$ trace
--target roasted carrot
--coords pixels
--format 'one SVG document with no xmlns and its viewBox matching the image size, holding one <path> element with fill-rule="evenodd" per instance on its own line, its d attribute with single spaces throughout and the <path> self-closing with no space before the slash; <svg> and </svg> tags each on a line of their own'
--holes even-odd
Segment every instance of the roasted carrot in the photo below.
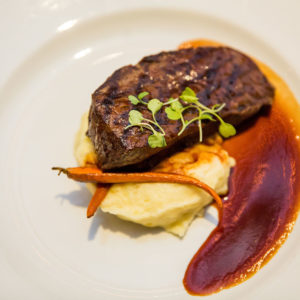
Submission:
<svg viewBox="0 0 300 300">
<path fill-rule="evenodd" d="M 88 218 L 92 217 L 95 213 L 97 209 L 104 199 L 109 189 L 110 185 L 108 184 L 97 184 L 97 188 L 88 206 L 87 211 L 87 218 Z"/>
<path fill-rule="evenodd" d="M 62 173 L 66 174 L 68 177 L 74 180 L 83 182 L 102 183 L 113 183 L 144 182 L 160 182 L 177 183 L 193 185 L 198 187 L 204 190 L 212 196 L 216 202 L 219 210 L 219 218 L 221 218 L 222 209 L 223 205 L 222 201 L 218 195 L 214 190 L 204 183 L 194 178 L 188 176 L 175 174 L 163 173 L 150 172 L 138 173 L 103 173 L 101 170 L 94 166 L 90 166 L 86 167 L 64 168 L 57 167 L 51 168 L 54 170 L 59 170 L 59 175 Z"/>
</svg>

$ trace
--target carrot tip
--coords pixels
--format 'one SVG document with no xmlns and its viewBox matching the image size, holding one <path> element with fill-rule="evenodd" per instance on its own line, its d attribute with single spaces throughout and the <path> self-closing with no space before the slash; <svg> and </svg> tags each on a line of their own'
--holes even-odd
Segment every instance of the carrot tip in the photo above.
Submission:
<svg viewBox="0 0 300 300">
<path fill-rule="evenodd" d="M 94 216 L 94 214 L 87 213 L 87 218 L 90 218 Z"/>
<path fill-rule="evenodd" d="M 67 170 L 63 168 L 59 167 L 52 167 L 52 170 L 58 171 L 56 170 L 60 171 L 58 172 L 58 176 L 62 173 L 67 174 Z"/>
</svg>

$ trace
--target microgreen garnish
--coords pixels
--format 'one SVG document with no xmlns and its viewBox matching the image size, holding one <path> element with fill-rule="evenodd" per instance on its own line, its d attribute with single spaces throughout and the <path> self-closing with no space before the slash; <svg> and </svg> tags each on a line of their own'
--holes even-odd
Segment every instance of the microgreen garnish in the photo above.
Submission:
<svg viewBox="0 0 300 300">
<path fill-rule="evenodd" d="M 125 129 L 136 126 L 140 127 L 140 130 L 143 131 L 143 128 L 150 130 L 153 134 L 148 137 L 148 143 L 151 148 L 162 147 L 167 145 L 164 137 L 165 133 L 162 127 L 158 123 L 156 119 L 155 115 L 161 108 L 163 104 L 160 100 L 156 99 L 152 99 L 147 103 L 142 99 L 150 93 L 144 92 L 139 94 L 137 98 L 131 95 L 128 98 L 132 104 L 136 105 L 140 103 L 146 105 L 148 109 L 152 112 L 152 116 L 153 120 L 147 119 L 143 117 L 142 113 L 136 110 L 131 110 L 129 113 L 129 121 L 130 125 L 128 125 Z M 154 128 L 156 127 L 160 130 L 158 131 Z"/>
<path fill-rule="evenodd" d="M 177 101 L 172 102 L 170 106 L 165 109 L 165 113 L 166 112 L 169 119 L 174 120 L 179 120 L 181 118 L 182 114 L 181 112 L 183 107 L 181 103 L 180 103 L 178 99 L 175 100 Z"/>
<path fill-rule="evenodd" d="M 196 94 L 191 88 L 187 87 L 186 87 L 184 91 L 182 93 L 179 98 L 188 103 L 197 103 L 198 101 L 198 96 L 197 98 Z"/>
<path fill-rule="evenodd" d="M 139 93 L 138 98 L 143 104 L 143 98 L 148 95 L 150 94 L 147 92 L 142 92 L 140 93 Z"/>
<path fill-rule="evenodd" d="M 225 103 L 219 104 L 214 105 L 210 108 L 200 103 L 198 98 L 195 92 L 191 88 L 187 87 L 185 89 L 179 97 L 181 100 L 190 105 L 180 107 L 176 102 L 171 104 L 166 110 L 167 115 L 170 120 L 177 120 L 181 119 L 182 123 L 182 127 L 178 135 L 181 135 L 184 131 L 190 124 L 194 122 L 198 122 L 199 132 L 199 139 L 201 143 L 203 138 L 202 127 L 202 120 L 216 121 L 216 119 L 221 123 L 219 127 L 219 132 L 222 136 L 226 138 L 235 135 L 236 131 L 233 125 L 225 122 L 217 113 L 225 107 Z M 188 121 L 184 120 L 183 112 L 189 109 L 196 109 L 198 112 L 198 116 Z M 179 105 L 181 103 L 178 101 Z"/>
<path fill-rule="evenodd" d="M 147 102 L 144 101 L 143 98 L 148 95 L 150 94 L 147 92 L 142 92 L 140 93 L 139 93 L 138 97 L 136 97 L 132 95 L 128 96 L 128 98 L 133 105 L 136 105 L 140 103 L 146 105 L 147 105 Z"/>
<path fill-rule="evenodd" d="M 202 120 L 216 121 L 220 121 L 219 132 L 223 137 L 227 138 L 236 134 L 236 130 L 233 125 L 227 123 L 217 114 L 225 107 L 225 103 L 221 104 L 215 104 L 210 108 L 202 104 L 194 91 L 191 88 L 187 87 L 178 98 L 169 98 L 168 102 L 163 102 L 155 98 L 145 102 L 144 97 L 150 94 L 147 92 L 142 92 L 136 97 L 132 95 L 128 96 L 128 98 L 133 105 L 144 104 L 152 114 L 152 120 L 144 118 L 140 112 L 136 110 L 131 110 L 129 114 L 129 124 L 125 129 L 135 126 L 139 126 L 142 131 L 144 128 L 149 130 L 153 133 L 148 138 L 148 143 L 151 148 L 162 147 L 167 145 L 164 137 L 165 133 L 162 127 L 160 126 L 155 117 L 156 113 L 160 111 L 163 106 L 167 106 L 165 109 L 168 119 L 175 121 L 176 120 L 181 120 L 182 127 L 178 134 L 178 136 L 182 134 L 187 127 L 194 122 L 198 122 L 199 132 L 199 139 L 201 143 L 203 138 L 202 125 Z M 190 109 L 198 110 L 198 115 L 194 118 L 190 120 L 184 120 L 184 112 Z"/>
<path fill-rule="evenodd" d="M 132 104 L 136 105 L 140 102 L 138 98 L 132 95 L 128 96 L 128 98 Z"/>
<path fill-rule="evenodd" d="M 149 136 L 148 139 L 148 143 L 151 148 L 161 147 L 165 147 L 167 145 L 165 140 L 164 135 L 158 132 L 157 132 L 154 134 Z"/>
<path fill-rule="evenodd" d="M 219 129 L 219 131 L 222 136 L 226 138 L 231 137 L 229 136 L 234 136 L 236 134 L 236 130 L 233 125 L 232 125 L 228 123 L 225 123 L 224 121 L 220 124 Z"/>
<path fill-rule="evenodd" d="M 156 99 L 153 99 L 149 101 L 147 105 L 147 107 L 152 113 L 153 119 L 156 123 L 155 115 L 161 108 L 163 105 L 163 104 L 160 100 Z"/>
<path fill-rule="evenodd" d="M 131 110 L 129 114 L 129 123 L 134 126 L 136 126 L 142 122 L 143 118 L 143 116 L 139 111 L 135 110 Z"/>
</svg>

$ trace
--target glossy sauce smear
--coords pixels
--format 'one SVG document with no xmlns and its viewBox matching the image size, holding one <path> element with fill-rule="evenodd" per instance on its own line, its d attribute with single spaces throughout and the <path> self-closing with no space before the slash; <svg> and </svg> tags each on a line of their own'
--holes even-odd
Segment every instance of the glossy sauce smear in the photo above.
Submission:
<svg viewBox="0 0 300 300">
<path fill-rule="evenodd" d="M 183 282 L 186 289 L 189 293 L 199 295 L 207 295 L 235 285 L 247 279 L 263 266 L 275 253 L 285 240 L 291 230 L 296 219 L 299 207 L 300 167 L 300 148 L 299 144 L 300 126 L 297 120 L 300 114 L 300 109 L 294 97 L 284 82 L 274 72 L 264 65 L 258 62 L 259 67 L 275 87 L 276 93 L 274 104 L 270 111 L 249 122 L 243 132 L 225 142 L 224 147 L 236 160 L 236 166 L 231 174 L 229 194 L 224 200 L 224 209 L 218 225 L 192 259 L 186 271 Z M 194 46 L 207 45 L 206 41 L 196 41 L 183 45 Z"/>
</svg>

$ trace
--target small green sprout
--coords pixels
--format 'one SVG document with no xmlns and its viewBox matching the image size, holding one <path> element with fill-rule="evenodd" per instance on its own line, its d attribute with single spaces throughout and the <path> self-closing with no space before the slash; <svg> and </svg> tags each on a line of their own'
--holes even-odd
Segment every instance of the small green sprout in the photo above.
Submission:
<svg viewBox="0 0 300 300">
<path fill-rule="evenodd" d="M 181 120 L 182 126 L 177 136 L 181 135 L 190 124 L 197 122 L 199 129 L 199 139 L 201 143 L 203 138 L 202 125 L 202 120 L 214 121 L 218 120 L 220 123 L 219 128 L 219 132 L 223 137 L 227 138 L 236 134 L 236 130 L 233 125 L 227 123 L 217 114 L 225 107 L 225 103 L 221 104 L 215 104 L 210 108 L 202 104 L 194 91 L 191 88 L 187 87 L 178 98 L 169 98 L 168 102 L 163 102 L 156 98 L 152 99 L 147 102 L 143 99 L 150 94 L 147 92 L 140 92 L 137 97 L 132 95 L 128 96 L 129 101 L 134 105 L 142 104 L 146 106 L 148 110 L 152 113 L 152 120 L 144 118 L 140 112 L 136 110 L 131 110 L 129 114 L 129 124 L 125 129 L 135 126 L 139 126 L 142 131 L 144 128 L 149 130 L 153 133 L 148 138 L 148 143 L 151 148 L 164 147 L 167 145 L 165 139 L 165 133 L 163 129 L 157 121 L 155 115 L 160 111 L 163 106 L 167 106 L 165 109 L 168 119 L 174 121 Z M 184 112 L 190 109 L 198 111 L 198 115 L 194 118 L 190 120 L 184 120 Z M 182 100 L 185 105 L 184 106 L 180 100 Z"/>
<path fill-rule="evenodd" d="M 150 130 L 153 134 L 148 137 L 148 143 L 151 148 L 162 147 L 166 147 L 166 142 L 164 137 L 165 133 L 163 129 L 156 120 L 155 115 L 162 107 L 162 103 L 157 99 L 153 99 L 146 103 L 148 109 L 152 112 L 153 120 L 147 119 L 143 117 L 142 113 L 136 110 L 131 110 L 129 113 L 129 121 L 130 125 L 128 125 L 125 129 L 136 126 L 140 127 L 142 132 L 143 128 Z M 145 92 L 138 95 L 140 101 L 145 95 L 149 94 Z M 130 100 L 134 98 L 138 99 L 131 95 L 128 97 L 132 104 L 133 102 Z M 158 132 L 152 125 L 155 125 L 159 130 Z"/>
</svg>

